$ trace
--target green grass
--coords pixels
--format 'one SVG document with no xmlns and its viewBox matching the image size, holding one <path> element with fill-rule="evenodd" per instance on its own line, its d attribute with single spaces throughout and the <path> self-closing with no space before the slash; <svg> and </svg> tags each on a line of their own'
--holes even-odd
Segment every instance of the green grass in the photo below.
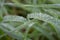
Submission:
<svg viewBox="0 0 60 40">
<path fill-rule="evenodd" d="M 57 0 L 0 0 L 0 40 L 60 40 L 60 0 L 55 1 Z"/>
</svg>

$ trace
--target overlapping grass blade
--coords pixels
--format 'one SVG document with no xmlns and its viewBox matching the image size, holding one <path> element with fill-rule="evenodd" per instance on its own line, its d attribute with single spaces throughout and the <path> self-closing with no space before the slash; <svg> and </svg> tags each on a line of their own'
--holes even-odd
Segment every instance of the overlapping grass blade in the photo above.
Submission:
<svg viewBox="0 0 60 40">
<path fill-rule="evenodd" d="M 28 18 L 34 18 L 35 19 L 44 21 L 51 24 L 52 25 L 54 26 L 51 28 L 54 28 L 59 38 L 60 38 L 59 34 L 60 36 L 60 20 L 51 16 L 50 16 L 46 14 L 38 13 L 33 14 L 35 13 L 31 14 L 30 15 L 29 13 Z"/>
<path fill-rule="evenodd" d="M 12 21 L 17 22 L 25 22 L 27 20 L 23 17 L 14 15 L 15 16 L 11 15 L 8 15 L 4 17 L 3 20 L 5 22 L 14 22 Z"/>
</svg>

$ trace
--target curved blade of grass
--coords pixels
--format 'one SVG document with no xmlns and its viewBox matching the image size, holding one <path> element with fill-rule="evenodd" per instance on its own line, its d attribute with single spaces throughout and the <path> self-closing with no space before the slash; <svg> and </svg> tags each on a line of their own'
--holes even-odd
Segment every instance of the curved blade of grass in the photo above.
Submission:
<svg viewBox="0 0 60 40">
<path fill-rule="evenodd" d="M 23 36 L 20 32 L 16 32 L 8 31 L 9 30 L 5 28 L 5 26 L 0 24 L 0 28 L 7 34 L 12 37 L 16 39 L 22 40 Z M 9 25 L 7 25 L 8 26 L 9 28 Z M 12 26 L 10 26 L 10 27 L 11 27 Z"/>
<path fill-rule="evenodd" d="M 60 38 L 60 20 L 51 16 L 47 15 L 48 14 L 36 13 L 35 14 L 33 13 L 31 14 L 30 14 L 26 17 L 31 18 L 32 18 L 44 21 L 53 25 L 53 27 L 55 30 L 59 38 Z"/>
<path fill-rule="evenodd" d="M 4 16 L 3 21 L 4 22 L 25 22 L 27 20 L 23 17 L 14 15 L 15 16 L 11 15 L 6 15 L 8 16 Z"/>
<path fill-rule="evenodd" d="M 43 9 L 44 11 L 57 18 L 60 17 L 60 12 L 56 10 L 52 9 L 48 9 L 50 8 L 46 9 Z"/>
<path fill-rule="evenodd" d="M 27 40 L 27 37 L 28 33 L 31 28 L 35 23 L 33 22 L 29 24 L 26 30 L 25 36 L 24 40 Z"/>
<path fill-rule="evenodd" d="M 49 32 L 45 31 L 43 28 L 36 26 L 34 26 L 35 29 L 40 32 L 50 40 L 54 40 L 53 36 L 50 35 Z"/>
</svg>

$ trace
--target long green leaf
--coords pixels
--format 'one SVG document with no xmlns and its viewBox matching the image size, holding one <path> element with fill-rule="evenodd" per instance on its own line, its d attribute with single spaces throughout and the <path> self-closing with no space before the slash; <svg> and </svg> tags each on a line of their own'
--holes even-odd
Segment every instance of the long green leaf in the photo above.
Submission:
<svg viewBox="0 0 60 40">
<path fill-rule="evenodd" d="M 53 25 L 53 27 L 55 30 L 59 38 L 60 38 L 60 20 L 51 16 L 47 15 L 48 14 L 36 13 L 35 14 L 33 13 L 31 14 L 30 14 L 26 17 L 31 18 L 32 18 L 44 21 Z"/>
</svg>

